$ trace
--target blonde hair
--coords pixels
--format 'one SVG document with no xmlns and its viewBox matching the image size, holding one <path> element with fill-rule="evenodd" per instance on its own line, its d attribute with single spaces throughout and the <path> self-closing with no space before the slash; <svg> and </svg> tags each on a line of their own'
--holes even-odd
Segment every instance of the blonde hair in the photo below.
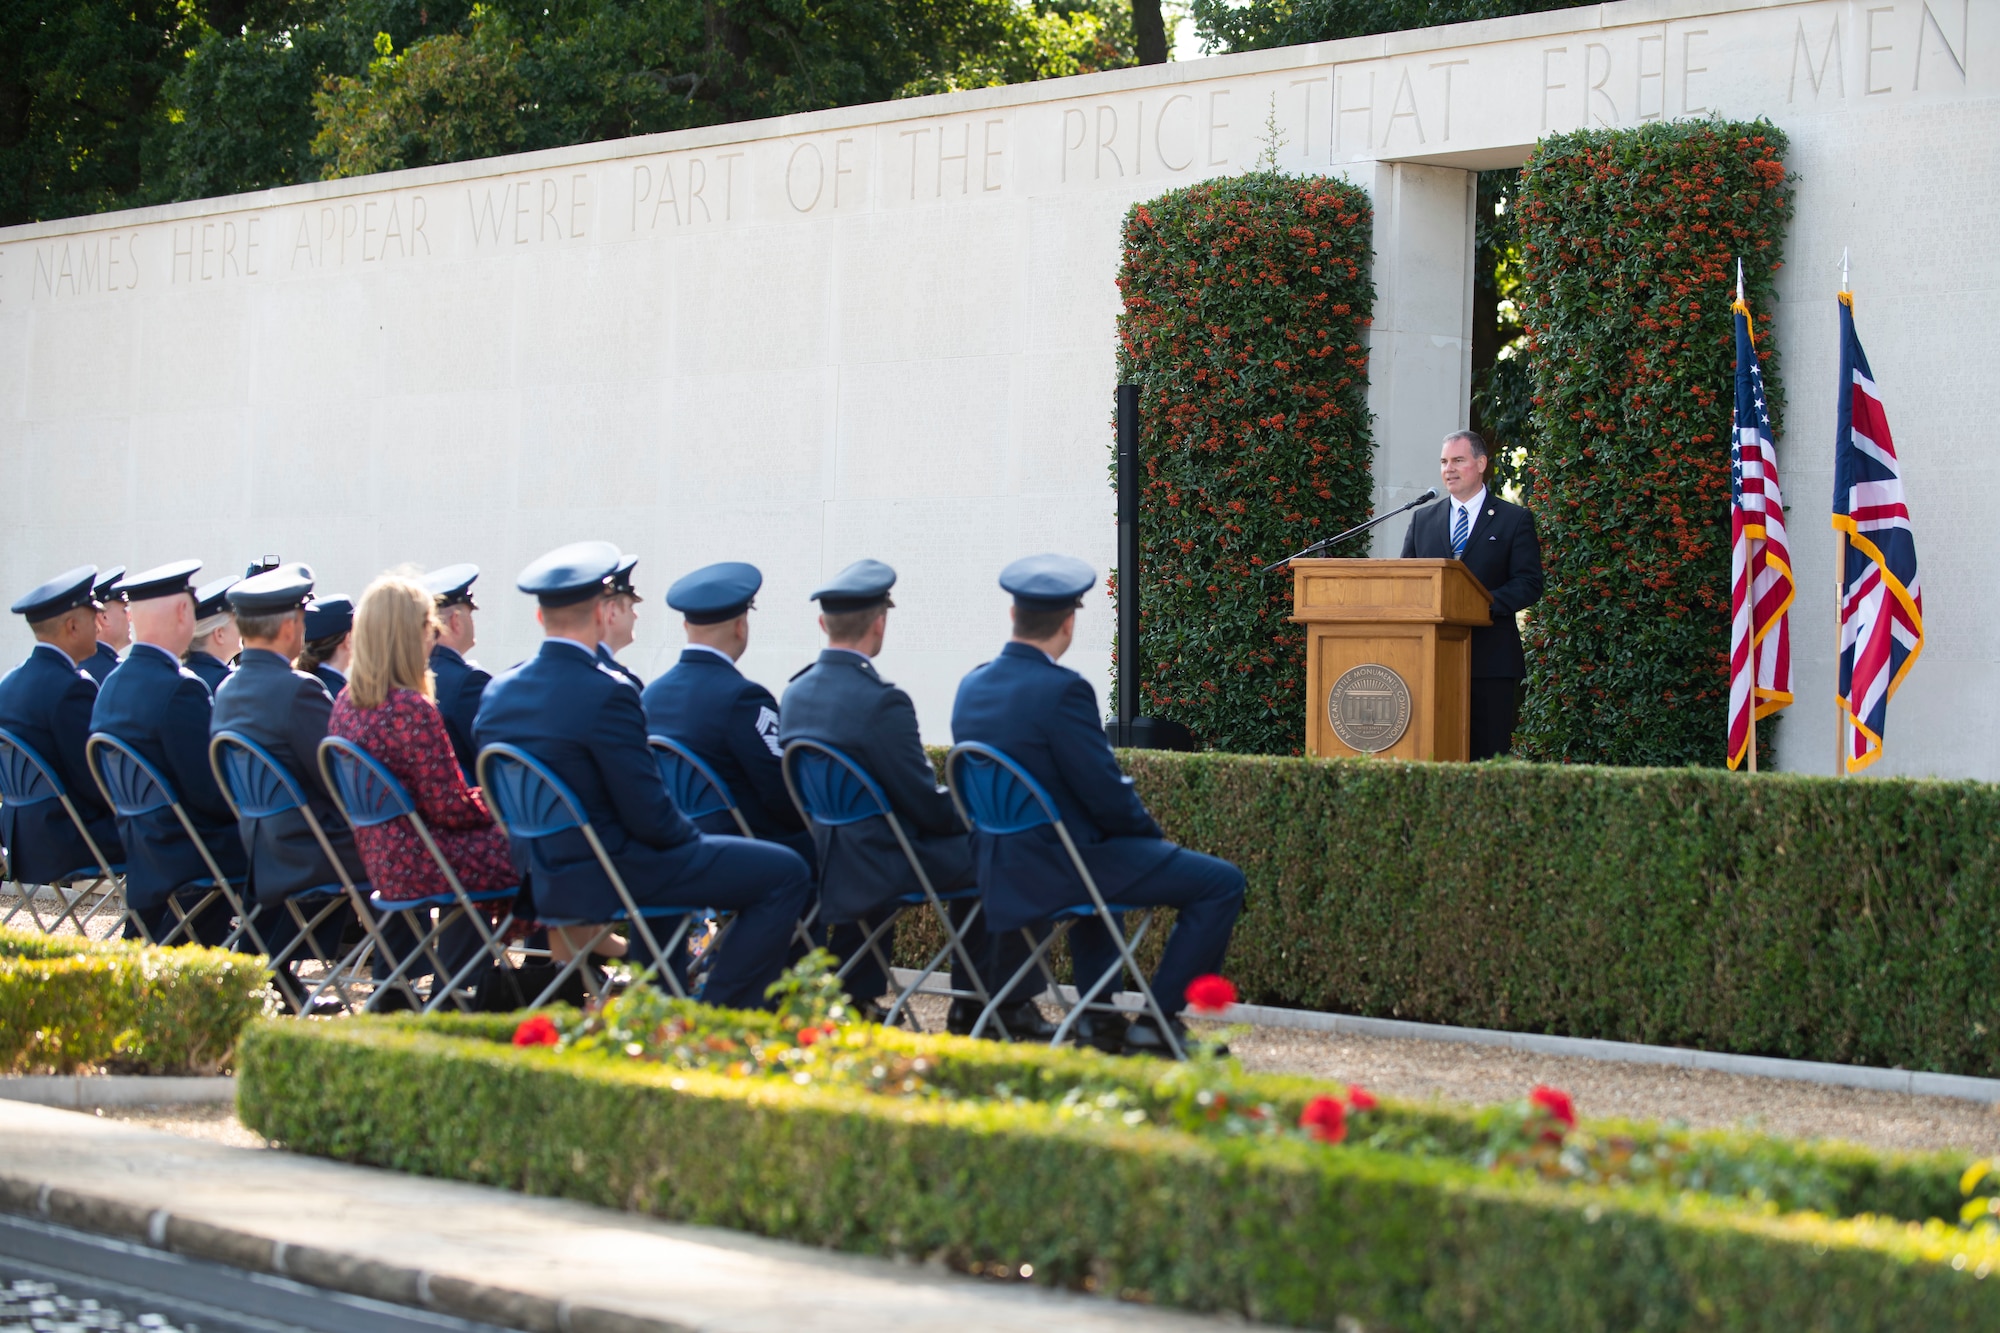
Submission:
<svg viewBox="0 0 2000 1333">
<path fill-rule="evenodd" d="M 434 681 L 427 665 L 426 631 L 435 623 L 433 596 L 412 580 L 393 574 L 378 577 L 365 591 L 356 610 L 352 634 L 353 655 L 347 692 L 353 705 L 367 710 L 383 705 L 392 689 L 407 687 L 430 699 L 434 698 Z"/>
</svg>

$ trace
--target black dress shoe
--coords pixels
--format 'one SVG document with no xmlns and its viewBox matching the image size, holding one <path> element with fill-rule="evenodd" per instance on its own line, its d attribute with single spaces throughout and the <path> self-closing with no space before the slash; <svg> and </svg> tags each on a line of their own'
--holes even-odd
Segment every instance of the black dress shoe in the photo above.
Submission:
<svg viewBox="0 0 2000 1333">
<path fill-rule="evenodd" d="M 949 1034 L 959 1036 L 969 1036 L 985 1006 L 976 1000 L 954 999 L 949 1006 L 946 1019 L 946 1029 Z M 990 1036 L 998 1035 L 997 1022 L 989 1022 L 985 1035 Z"/>
<path fill-rule="evenodd" d="M 1023 1001 L 1000 1009 L 995 1016 L 996 1024 L 989 1024 L 989 1031 L 996 1026 L 1003 1029 L 1006 1037 L 1014 1041 L 1047 1043 L 1057 1031 L 1057 1025 L 1046 1018 L 1038 1006 L 1031 1001 Z"/>
<path fill-rule="evenodd" d="M 1132 1021 L 1126 1033 L 1124 1049 L 1126 1054 L 1152 1055 L 1164 1058 L 1174 1058 L 1173 1050 L 1161 1032 L 1158 1022 L 1150 1014 L 1139 1016 Z M 1189 1047 L 1190 1035 L 1184 1023 L 1178 1016 L 1168 1018 L 1169 1028 L 1184 1053 Z M 1218 1056 L 1225 1056 L 1229 1053 L 1226 1044 L 1217 1043 L 1213 1053 Z"/>
<path fill-rule="evenodd" d="M 1120 1015 L 1105 1013 L 1087 1012 L 1078 1016 L 1069 1033 L 1069 1042 L 1080 1047 L 1088 1046 L 1109 1054 L 1119 1054 L 1125 1047 L 1127 1039 L 1127 1020 Z"/>
</svg>

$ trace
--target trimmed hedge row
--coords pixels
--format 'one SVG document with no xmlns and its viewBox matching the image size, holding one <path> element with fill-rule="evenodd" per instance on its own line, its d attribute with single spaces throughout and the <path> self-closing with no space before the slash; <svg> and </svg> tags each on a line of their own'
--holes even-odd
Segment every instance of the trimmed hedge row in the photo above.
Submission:
<svg viewBox="0 0 2000 1333">
<path fill-rule="evenodd" d="M 1858 781 L 1770 773 L 1751 781 L 1718 770 L 1296 759 L 1129 750 L 1119 758 L 1171 838 L 1241 865 L 1250 890 L 1224 969 L 1249 1001 L 1362 1015 L 1981 1076 L 2000 1075 L 2000 791 L 1994 784 L 1893 779 Z"/>
<path fill-rule="evenodd" d="M 268 976 L 259 957 L 189 946 L 165 949 L 125 942 L 95 943 L 0 928 L 0 1073 L 69 1073 L 99 1067 L 127 1073 L 212 1075 L 228 1067 L 241 1030 L 263 1011 Z"/>
<path fill-rule="evenodd" d="M 1322 1328 L 1347 1318 L 1409 1330 L 1567 1328 L 2000 1328 L 2000 1306 L 1978 1281 L 1991 1267 L 1987 1241 L 1942 1225 L 1774 1214 L 1766 1207 L 1642 1190 L 1549 1185 L 1433 1157 L 1287 1141 L 1200 1138 L 1173 1130 L 1064 1118 L 1046 1103 L 880 1097 L 856 1090 L 752 1079 L 442 1035 L 472 1025 L 357 1021 L 340 1024 L 262 1023 L 244 1034 L 238 1108 L 246 1124 L 293 1149 L 871 1253 L 916 1256 L 1126 1297 Z M 940 1054 L 975 1044 L 932 1038 Z"/>
</svg>

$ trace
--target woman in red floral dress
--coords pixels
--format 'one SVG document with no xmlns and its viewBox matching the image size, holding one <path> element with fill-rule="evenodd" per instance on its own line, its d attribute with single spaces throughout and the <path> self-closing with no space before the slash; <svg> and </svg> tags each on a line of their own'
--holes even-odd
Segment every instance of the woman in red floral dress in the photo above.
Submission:
<svg viewBox="0 0 2000 1333">
<path fill-rule="evenodd" d="M 352 636 L 353 654 L 349 684 L 334 703 L 329 733 L 352 741 L 385 766 L 406 788 L 419 814 L 467 892 L 476 893 L 513 887 L 520 882 L 505 834 L 496 827 L 479 791 L 465 784 L 441 716 L 433 701 L 433 683 L 426 661 L 437 630 L 432 596 L 411 580 L 387 574 L 369 586 L 356 611 Z M 406 819 L 354 829 L 355 842 L 375 890 L 385 899 L 406 900 L 451 892 L 448 883 Z"/>
</svg>

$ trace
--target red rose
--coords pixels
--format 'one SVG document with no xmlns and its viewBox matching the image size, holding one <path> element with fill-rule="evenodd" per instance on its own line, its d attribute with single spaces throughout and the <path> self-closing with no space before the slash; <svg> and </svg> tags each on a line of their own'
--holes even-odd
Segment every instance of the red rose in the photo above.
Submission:
<svg viewBox="0 0 2000 1333">
<path fill-rule="evenodd" d="M 1186 989 L 1186 1006 L 1198 1014 L 1219 1014 L 1238 1001 L 1238 993 L 1233 984 L 1219 975 L 1209 974 L 1194 979 Z"/>
<path fill-rule="evenodd" d="M 1351 1110 L 1358 1113 L 1374 1110 L 1379 1104 L 1376 1098 L 1361 1086 L 1351 1086 L 1348 1090 L 1348 1105 Z"/>
<path fill-rule="evenodd" d="M 1531 1092 L 1529 1098 L 1531 1107 L 1563 1125 L 1566 1130 L 1573 1130 L 1578 1123 L 1572 1099 L 1567 1092 L 1544 1085 L 1537 1085 Z M 1549 1132 L 1544 1137 L 1560 1139 L 1561 1133 Z"/>
<path fill-rule="evenodd" d="M 809 1047 L 817 1041 L 821 1034 L 820 1029 L 809 1026 L 800 1030 L 797 1036 L 798 1045 L 802 1047 Z"/>
<path fill-rule="evenodd" d="M 554 1046 L 560 1041 L 560 1033 L 548 1015 L 537 1013 L 524 1020 L 517 1028 L 512 1041 L 517 1046 Z"/>
<path fill-rule="evenodd" d="M 1340 1143 L 1346 1136 L 1346 1108 L 1339 1099 L 1329 1096 L 1318 1096 L 1308 1103 L 1302 1112 L 1299 1123 L 1301 1128 L 1308 1130 L 1315 1139 L 1324 1143 Z"/>
</svg>

